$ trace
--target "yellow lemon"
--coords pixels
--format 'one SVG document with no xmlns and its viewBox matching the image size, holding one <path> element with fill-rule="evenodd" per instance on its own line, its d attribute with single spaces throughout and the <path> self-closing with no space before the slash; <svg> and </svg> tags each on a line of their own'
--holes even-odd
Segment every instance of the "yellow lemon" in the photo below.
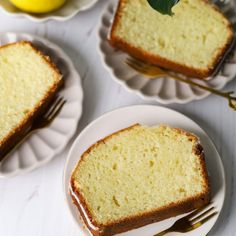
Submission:
<svg viewBox="0 0 236 236">
<path fill-rule="evenodd" d="M 24 11 L 34 13 L 44 13 L 52 11 L 57 9 L 63 5 L 66 0 L 10 0 L 16 7 Z"/>
</svg>

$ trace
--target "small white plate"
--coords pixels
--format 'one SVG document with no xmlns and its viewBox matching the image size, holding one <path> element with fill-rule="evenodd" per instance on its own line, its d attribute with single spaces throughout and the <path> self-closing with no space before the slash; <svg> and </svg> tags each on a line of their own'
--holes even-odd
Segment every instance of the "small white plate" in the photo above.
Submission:
<svg viewBox="0 0 236 236">
<path fill-rule="evenodd" d="M 193 121 L 187 117 L 173 110 L 162 107 L 146 105 L 137 105 L 118 109 L 102 116 L 91 123 L 82 131 L 75 141 L 69 153 L 65 167 L 64 176 L 64 193 L 69 210 L 78 227 L 80 235 L 90 235 L 83 226 L 77 208 L 72 202 L 69 192 L 69 183 L 71 174 L 83 152 L 94 143 L 114 132 L 129 126 L 133 124 L 138 123 L 151 126 L 161 124 L 167 124 L 173 127 L 178 127 L 193 133 L 197 135 L 200 139 L 205 152 L 207 168 L 209 173 L 212 192 L 212 201 L 218 212 L 220 212 L 222 208 L 225 196 L 225 175 L 223 165 L 220 157 L 215 147 L 210 139 L 204 131 Z M 120 236 L 150 236 L 167 228 L 175 221 L 182 216 L 178 216 L 163 221 L 148 225 L 144 227 L 124 233 L 120 234 Z M 206 235 L 211 229 L 215 223 L 219 215 L 218 213 L 216 216 L 200 227 L 195 230 L 183 235 L 193 236 Z M 174 235 L 181 235 L 183 234 L 174 233 Z"/>
<path fill-rule="evenodd" d="M 64 87 L 60 90 L 58 94 L 65 98 L 67 101 L 61 111 L 49 127 L 37 131 L 28 138 L 13 152 L 5 159 L 0 162 L 0 178 L 5 178 L 25 173 L 33 170 L 47 163 L 63 150 L 76 131 L 77 125 L 82 113 L 82 106 L 83 94 L 80 77 L 69 57 L 57 46 L 51 42 L 42 38 L 27 34 L 5 33 L 0 33 L 0 46 L 18 41 L 25 40 L 30 41 L 40 49 L 44 53 L 50 57 L 51 59 L 57 66 L 63 75 L 64 83 Z"/>
<path fill-rule="evenodd" d="M 0 10 L 4 13 L 9 16 L 16 17 L 24 17 L 30 20 L 31 21 L 39 23 L 44 22 L 50 20 L 65 21 L 70 19 L 75 16 L 78 12 L 86 10 L 93 6 L 97 1 L 98 0 L 67 0 L 65 4 L 60 8 L 57 10 L 48 13 L 42 14 L 33 14 L 25 12 L 17 8 L 8 1 L 10 0 L 0 0 Z"/>
<path fill-rule="evenodd" d="M 108 4 L 101 18 L 98 35 L 99 39 L 99 51 L 101 55 L 104 66 L 106 67 L 113 79 L 129 91 L 137 94 L 146 100 L 154 100 L 162 104 L 179 103 L 181 104 L 190 102 L 194 100 L 200 100 L 210 95 L 209 92 L 174 80 L 165 78 L 153 79 L 146 79 L 143 75 L 139 74 L 125 64 L 124 61 L 129 56 L 125 53 L 110 46 L 108 38 L 117 4 L 117 0 L 111 0 Z M 221 89 L 236 76 L 236 50 L 232 51 L 233 55 L 225 63 L 218 75 L 213 78 L 209 77 L 207 81 L 195 80 L 198 83 L 217 89 Z M 221 10 L 227 15 L 234 17 L 232 21 L 236 21 L 235 14 L 230 14 L 233 8 L 226 7 Z"/>
</svg>

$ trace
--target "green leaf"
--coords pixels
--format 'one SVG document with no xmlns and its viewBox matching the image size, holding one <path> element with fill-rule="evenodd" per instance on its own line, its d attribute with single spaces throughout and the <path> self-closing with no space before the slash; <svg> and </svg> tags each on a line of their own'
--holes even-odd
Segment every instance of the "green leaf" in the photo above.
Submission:
<svg viewBox="0 0 236 236">
<path fill-rule="evenodd" d="M 173 15 L 173 14 L 172 10 L 171 10 L 173 6 L 177 4 L 180 1 L 178 0 L 147 0 L 150 6 L 162 14 L 167 15 Z"/>
</svg>

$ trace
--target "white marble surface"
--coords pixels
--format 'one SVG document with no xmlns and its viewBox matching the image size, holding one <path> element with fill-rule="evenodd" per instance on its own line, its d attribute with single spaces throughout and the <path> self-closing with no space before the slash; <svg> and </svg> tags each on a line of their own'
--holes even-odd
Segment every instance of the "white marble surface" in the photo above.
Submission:
<svg viewBox="0 0 236 236">
<path fill-rule="evenodd" d="M 144 101 L 135 95 L 127 92 L 119 85 L 109 78 L 108 74 L 102 66 L 101 61 L 97 52 L 97 25 L 104 6 L 108 0 L 100 0 L 93 8 L 85 12 L 79 14 L 71 20 L 63 23 L 50 21 L 42 24 L 36 24 L 23 19 L 13 19 L 0 14 L 0 32 L 11 31 L 32 33 L 47 38 L 62 47 L 73 60 L 77 69 L 83 79 L 83 85 L 85 94 L 84 107 L 84 112 L 77 133 L 91 121 L 105 112 L 121 106 L 136 104 L 158 104 Z M 64 164 L 68 150 L 68 147 L 64 152 L 47 165 L 31 173 L 13 178 L 9 179 L 0 180 L 0 236 L 11 236 L 15 235 L 20 236 L 77 236 L 79 233 L 76 226 L 72 220 L 66 207 L 62 190 L 62 179 Z M 215 143 L 221 156 L 226 170 L 227 190 L 226 202 L 219 220 L 209 235 L 212 236 L 236 236 L 236 183 L 235 179 L 236 173 L 236 147 L 235 143 L 236 137 L 236 113 L 227 107 L 226 100 L 213 96 L 211 96 L 201 101 L 195 102 L 184 105 L 175 104 L 167 106 L 181 112 L 193 119 L 208 133 Z M 227 85 L 226 89 L 236 90 L 236 80 Z"/>
</svg>

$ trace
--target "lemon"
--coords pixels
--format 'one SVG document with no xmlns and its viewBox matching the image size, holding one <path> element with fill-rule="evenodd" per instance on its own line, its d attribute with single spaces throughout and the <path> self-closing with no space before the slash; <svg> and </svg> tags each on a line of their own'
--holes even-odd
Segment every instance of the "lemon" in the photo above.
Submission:
<svg viewBox="0 0 236 236">
<path fill-rule="evenodd" d="M 24 11 L 34 13 L 46 13 L 57 9 L 63 5 L 66 0 L 10 0 L 16 7 Z"/>
</svg>

